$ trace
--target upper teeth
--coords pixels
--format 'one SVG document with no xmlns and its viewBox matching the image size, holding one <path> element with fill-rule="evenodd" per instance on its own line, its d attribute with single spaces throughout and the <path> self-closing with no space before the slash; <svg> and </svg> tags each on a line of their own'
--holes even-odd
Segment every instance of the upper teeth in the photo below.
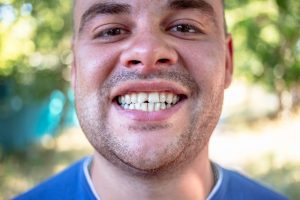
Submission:
<svg viewBox="0 0 300 200">
<path fill-rule="evenodd" d="M 155 92 L 149 93 L 141 92 L 139 93 L 134 93 L 123 95 L 118 97 L 118 103 L 125 109 L 137 110 L 148 111 L 157 111 L 168 108 L 175 104 L 179 101 L 179 96 L 171 93 L 161 92 Z"/>
</svg>

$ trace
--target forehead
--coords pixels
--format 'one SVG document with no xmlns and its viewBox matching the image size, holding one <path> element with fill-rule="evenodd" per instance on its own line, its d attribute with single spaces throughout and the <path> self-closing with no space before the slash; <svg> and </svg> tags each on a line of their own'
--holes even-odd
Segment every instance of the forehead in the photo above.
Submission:
<svg viewBox="0 0 300 200">
<path fill-rule="evenodd" d="M 222 9 L 224 0 L 73 0 L 74 6 L 74 12 L 78 14 L 80 14 L 80 11 L 88 9 L 88 7 L 96 3 L 111 3 L 109 2 L 116 3 L 121 3 L 128 4 L 134 7 L 137 7 L 141 5 L 147 6 L 150 5 L 157 5 L 157 7 L 162 7 L 173 1 L 182 2 L 187 2 L 185 3 L 193 2 L 197 2 L 195 1 L 202 2 L 206 2 L 216 8 L 221 7 Z"/>
</svg>

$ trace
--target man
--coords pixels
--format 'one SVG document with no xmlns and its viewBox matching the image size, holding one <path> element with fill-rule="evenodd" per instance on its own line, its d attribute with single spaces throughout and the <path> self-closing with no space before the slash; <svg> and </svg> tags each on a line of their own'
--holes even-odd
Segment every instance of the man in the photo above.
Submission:
<svg viewBox="0 0 300 200">
<path fill-rule="evenodd" d="M 72 82 L 75 93 L 77 113 L 83 131 L 95 150 L 94 157 L 83 159 L 63 172 L 16 199 L 100 199 L 104 200 L 133 199 L 181 199 L 185 200 L 216 199 L 286 199 L 280 195 L 234 172 L 226 170 L 211 162 L 208 157 L 208 141 L 219 119 L 222 106 L 224 90 L 230 85 L 233 68 L 232 37 L 226 33 L 223 11 L 223 4 L 221 0 L 76 0 L 74 8 L 74 31 L 73 48 L 74 58 L 72 76 Z"/>
</svg>

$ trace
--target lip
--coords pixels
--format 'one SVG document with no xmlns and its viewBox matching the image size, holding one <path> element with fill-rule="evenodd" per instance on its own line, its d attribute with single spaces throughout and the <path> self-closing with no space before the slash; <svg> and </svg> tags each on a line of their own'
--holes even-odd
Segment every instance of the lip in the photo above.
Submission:
<svg viewBox="0 0 300 200">
<path fill-rule="evenodd" d="M 168 119 L 179 110 L 184 104 L 184 103 L 190 95 L 190 93 L 188 89 L 178 84 L 173 82 L 163 81 L 156 81 L 150 80 L 152 81 L 130 81 L 123 84 L 119 86 L 112 90 L 111 95 L 111 99 L 113 106 L 119 115 L 135 121 L 151 122 L 158 121 L 163 121 Z M 138 110 L 126 110 L 119 105 L 116 100 L 116 97 L 127 94 L 132 93 L 137 93 L 139 92 L 167 92 L 172 93 L 178 95 L 183 95 L 187 98 L 185 98 L 174 105 L 170 108 L 163 110 L 150 112 L 146 112 Z"/>
<path fill-rule="evenodd" d="M 189 91 L 188 89 L 178 84 L 173 82 L 161 81 L 156 81 L 150 80 L 152 81 L 129 81 L 113 89 L 112 90 L 110 98 L 112 102 L 117 96 L 119 96 L 131 93 L 146 92 L 169 92 L 178 95 L 184 95 L 188 98 L 190 96 Z"/>
</svg>

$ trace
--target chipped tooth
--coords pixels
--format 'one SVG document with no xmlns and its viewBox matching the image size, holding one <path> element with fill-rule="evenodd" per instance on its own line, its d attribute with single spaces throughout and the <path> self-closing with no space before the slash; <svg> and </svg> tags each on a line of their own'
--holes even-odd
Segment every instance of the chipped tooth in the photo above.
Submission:
<svg viewBox="0 0 300 200">
<path fill-rule="evenodd" d="M 173 96 L 177 96 L 172 94 L 172 93 L 167 93 L 166 98 L 166 102 L 169 104 L 171 104 L 173 99 Z"/>
<path fill-rule="evenodd" d="M 163 110 L 167 109 L 166 108 L 166 104 L 165 103 L 161 103 L 160 109 L 161 108 Z"/>
<path fill-rule="evenodd" d="M 166 93 L 160 93 L 159 97 L 159 101 L 160 103 L 164 103 L 166 100 Z"/>
<path fill-rule="evenodd" d="M 129 107 L 130 110 L 133 110 L 135 108 L 135 104 L 133 103 L 131 103 Z"/>
<path fill-rule="evenodd" d="M 143 102 L 147 101 L 148 96 L 147 93 L 138 93 L 137 95 L 138 103 L 145 103 Z"/>
<path fill-rule="evenodd" d="M 148 107 L 147 104 L 148 103 L 142 103 L 141 106 L 141 110 L 144 111 L 148 111 L 148 108 L 146 107 Z"/>
<path fill-rule="evenodd" d="M 131 94 L 131 103 L 135 103 L 133 104 L 138 103 L 137 96 L 137 95 L 138 94 L 135 93 Z"/>
<path fill-rule="evenodd" d="M 148 103 L 148 111 L 150 112 L 154 111 L 155 107 L 155 104 L 153 103 Z"/>
<path fill-rule="evenodd" d="M 151 103 L 156 103 L 160 101 L 159 94 L 160 93 L 156 92 L 154 93 L 150 93 L 148 96 L 148 102 Z"/>
<path fill-rule="evenodd" d="M 155 103 L 155 111 L 159 111 L 161 106 L 161 103 Z"/>
</svg>

